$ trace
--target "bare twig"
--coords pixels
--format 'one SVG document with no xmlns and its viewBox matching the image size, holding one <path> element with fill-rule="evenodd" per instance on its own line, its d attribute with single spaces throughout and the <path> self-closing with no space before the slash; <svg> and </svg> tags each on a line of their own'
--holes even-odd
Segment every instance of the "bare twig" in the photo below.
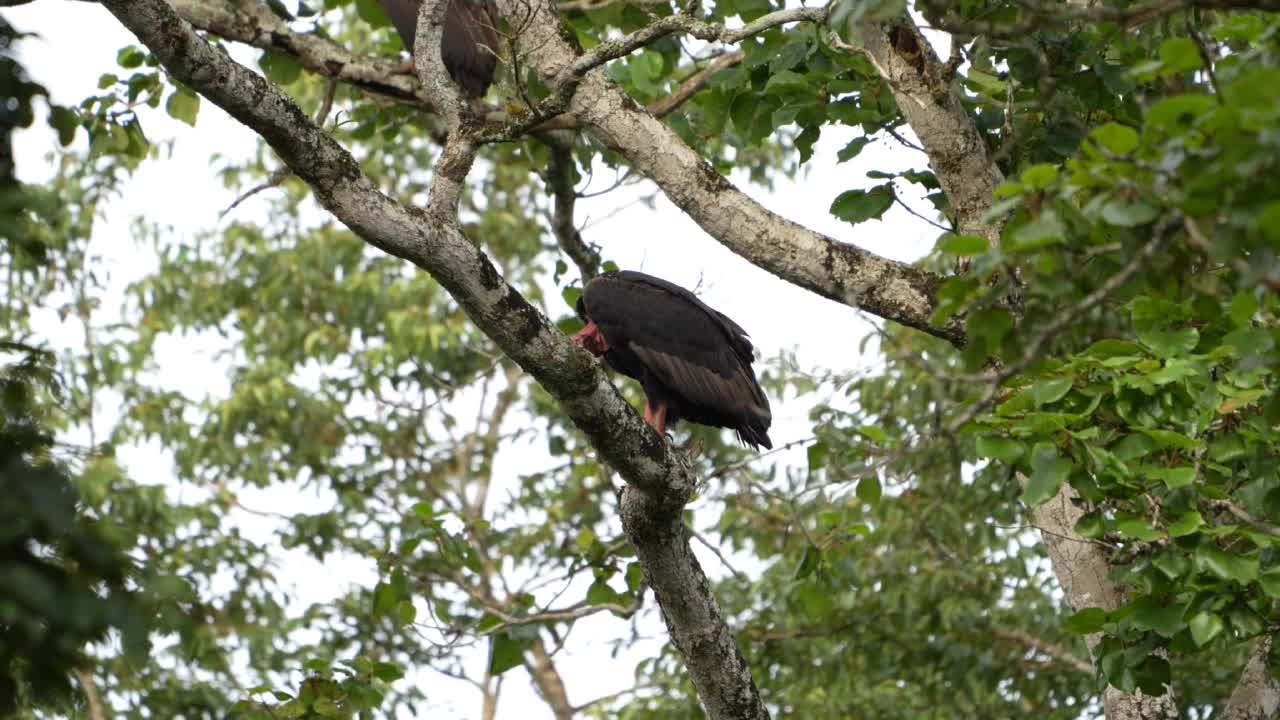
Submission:
<svg viewBox="0 0 1280 720">
<path fill-rule="evenodd" d="M 690 527 L 687 532 L 713 553 L 738 581 L 745 584 L 750 580 L 743 574 L 734 568 L 722 552 L 719 547 L 709 541 L 700 533 Z"/>
<path fill-rule="evenodd" d="M 236 198 L 232 203 L 219 214 L 218 219 L 221 220 L 234 209 L 253 196 L 265 190 L 281 186 L 292 174 L 287 165 L 282 164 L 271 175 L 267 181 L 252 188 Z M 329 77 L 325 95 L 316 114 L 316 124 L 323 128 L 332 107 L 339 81 L 334 77 Z"/>
<path fill-rule="evenodd" d="M 715 468 L 706 478 L 707 481 L 716 479 L 747 466 L 765 457 L 788 450 L 795 447 L 808 445 L 813 443 L 817 440 L 816 436 L 802 439 L 794 440 L 767 451 L 755 454 L 750 457 Z"/>
<path fill-rule="evenodd" d="M 577 197 L 575 191 L 572 174 L 574 160 L 571 148 L 567 146 L 551 145 L 546 181 L 554 199 L 552 218 L 552 230 L 561 248 L 578 268 L 584 285 L 599 273 L 601 257 L 597 249 L 584 240 L 574 221 L 574 210 Z"/>
<path fill-rule="evenodd" d="M 1229 500 L 1208 500 L 1208 504 L 1213 508 L 1226 511 L 1250 527 L 1264 534 L 1274 537 L 1280 537 L 1280 528 L 1259 520 L 1242 508 Z"/>
<path fill-rule="evenodd" d="M 682 105 L 705 87 L 710 78 L 718 72 L 740 64 L 746 55 L 740 50 L 736 50 L 718 57 L 705 68 L 696 72 L 681 83 L 672 94 L 651 104 L 647 108 L 652 115 L 659 118 L 664 117 Z"/>
<path fill-rule="evenodd" d="M 107 720 L 107 715 L 100 695 L 90 672 L 81 668 L 74 668 L 73 672 L 85 693 L 90 720 Z"/>
<path fill-rule="evenodd" d="M 991 632 L 996 636 L 1013 641 L 1025 646 L 1033 653 L 1042 653 L 1062 664 L 1090 676 L 1094 674 L 1095 670 L 1091 663 L 1077 656 L 1064 647 L 1049 642 L 1016 628 L 1010 628 L 997 625 L 991 628 Z"/>
</svg>

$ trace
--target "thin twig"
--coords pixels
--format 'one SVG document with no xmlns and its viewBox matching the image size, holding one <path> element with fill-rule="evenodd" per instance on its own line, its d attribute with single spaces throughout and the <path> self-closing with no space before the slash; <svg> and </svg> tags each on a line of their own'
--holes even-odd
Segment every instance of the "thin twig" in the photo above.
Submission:
<svg viewBox="0 0 1280 720">
<path fill-rule="evenodd" d="M 89 672 L 81 668 L 73 668 L 73 672 L 85 693 L 90 720 L 106 720 L 107 716 L 102 700 L 92 676 Z"/>
<path fill-rule="evenodd" d="M 219 222 L 228 214 L 244 202 L 255 195 L 266 190 L 281 186 L 293 173 L 286 165 L 282 164 L 271 175 L 268 180 L 252 188 L 236 198 L 230 205 L 219 214 L 218 218 Z M 316 124 L 322 128 L 332 108 L 338 85 L 338 79 L 330 77 L 327 84 L 326 92 L 316 116 Z"/>
<path fill-rule="evenodd" d="M 741 63 L 746 55 L 740 49 L 717 57 L 709 66 L 690 76 L 670 95 L 649 105 L 647 109 L 654 117 L 661 118 L 680 107 L 689 99 L 706 86 L 711 77 L 722 70 L 735 66 Z"/>
<path fill-rule="evenodd" d="M 736 579 L 745 584 L 750 580 L 743 574 L 734 568 L 719 548 L 704 537 L 702 534 L 690 527 L 686 526 L 687 532 L 712 552 L 729 571 L 733 574 Z"/>
<path fill-rule="evenodd" d="M 1092 664 L 1080 658 L 1065 648 L 1056 644 L 1044 640 L 1019 629 L 994 626 L 991 629 L 993 635 L 1022 644 L 1034 653 L 1042 653 L 1057 661 L 1082 673 L 1092 676 L 1095 670 Z"/>
<path fill-rule="evenodd" d="M 1280 528 L 1259 520 L 1242 508 L 1229 500 L 1209 500 L 1208 504 L 1216 509 L 1225 510 L 1238 519 L 1256 530 L 1272 537 L 1280 537 Z"/>
<path fill-rule="evenodd" d="M 811 444 L 816 441 L 816 436 L 803 439 L 791 441 L 783 445 L 738 461 L 716 468 L 706 477 L 705 481 L 710 481 L 747 466 L 762 458 L 799 446 Z"/>
</svg>

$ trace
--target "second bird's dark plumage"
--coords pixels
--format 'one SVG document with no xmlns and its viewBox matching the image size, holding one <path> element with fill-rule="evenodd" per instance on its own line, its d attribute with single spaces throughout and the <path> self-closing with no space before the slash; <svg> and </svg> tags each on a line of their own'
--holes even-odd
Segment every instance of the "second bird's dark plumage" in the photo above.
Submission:
<svg viewBox="0 0 1280 720">
<path fill-rule="evenodd" d="M 498 53 L 498 14 L 494 0 L 450 0 L 444 22 L 442 42 L 442 59 L 450 75 L 469 97 L 483 97 L 492 83 L 496 69 Z M 412 54 L 416 35 L 418 14 L 422 0 L 377 0 L 391 20 L 408 51 Z"/>
<path fill-rule="evenodd" d="M 767 433 L 771 423 L 771 409 L 752 369 L 753 347 L 744 330 L 734 321 L 706 305 L 688 290 L 662 279 L 634 271 L 619 271 L 599 276 L 587 285 L 576 309 L 587 326 L 575 339 L 607 362 L 614 370 L 640 381 L 647 397 L 646 419 L 660 431 L 682 419 L 699 424 L 734 429 L 745 445 L 773 447 Z"/>
</svg>

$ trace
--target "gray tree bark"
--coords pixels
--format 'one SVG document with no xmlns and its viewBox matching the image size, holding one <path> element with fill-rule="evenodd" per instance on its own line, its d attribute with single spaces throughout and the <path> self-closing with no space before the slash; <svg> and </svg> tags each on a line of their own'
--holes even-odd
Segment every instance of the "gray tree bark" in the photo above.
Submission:
<svg viewBox="0 0 1280 720">
<path fill-rule="evenodd" d="M 463 129 L 453 131 L 439 160 L 426 212 L 405 207 L 380 193 L 347 151 L 321 130 L 282 92 L 199 37 L 165 0 L 102 0 L 102 4 L 145 44 L 169 72 L 262 136 L 294 173 L 310 185 L 320 203 L 366 242 L 424 268 L 453 295 L 474 323 L 550 392 L 603 456 L 629 483 L 623 512 L 647 578 L 664 589 L 655 592 L 692 675 L 710 717 L 719 720 L 761 719 L 769 717 L 720 611 L 708 581 L 682 535 L 675 541 L 670 528 L 680 527 L 680 512 L 695 490 L 696 479 L 686 460 L 646 427 L 634 409 L 620 396 L 599 364 L 586 352 L 571 342 L 502 278 L 485 254 L 461 233 L 456 205 L 476 150 Z M 438 27 L 425 10 L 417 41 L 419 69 L 426 88 L 438 90 L 448 125 L 459 116 L 457 91 L 449 86 L 438 53 L 423 52 L 439 44 Z"/>
<path fill-rule="evenodd" d="M 427 269 L 455 297 L 477 326 L 548 390 L 630 485 L 622 503 L 623 521 L 661 606 L 674 642 L 685 658 L 699 694 L 712 718 L 769 717 L 702 572 L 678 527 L 680 510 L 697 481 L 687 465 L 649 431 L 588 354 L 577 349 L 501 278 L 486 256 L 464 237 L 457 225 L 456 201 L 475 151 L 464 130 L 452 133 L 439 165 L 430 207 L 425 212 L 401 206 L 378 192 L 349 154 L 314 126 L 286 96 L 197 37 L 163 0 L 101 0 L 177 77 L 259 133 L 299 177 L 310 184 L 322 204 L 368 243 Z M 940 278 L 818 234 L 767 210 L 719 175 L 668 129 L 607 80 L 598 65 L 572 78 L 576 88 L 568 100 L 568 116 L 630 161 L 719 242 L 759 266 L 812 292 L 963 345 L 965 336 L 957 320 L 942 328 L 929 326 Z M 1001 228 L 981 223 L 1000 177 L 939 58 L 906 17 L 860 30 L 863 49 L 887 81 L 949 198 L 960 231 L 998 241 Z M 422 83 L 394 74 L 394 63 L 355 57 L 327 40 L 294 33 L 257 2 L 231 4 L 209 0 L 173 0 L 186 19 L 225 38 L 291 53 L 308 69 L 453 118 L 447 81 L 437 61 L 420 70 Z M 1072 607 L 1120 607 L 1124 592 L 1108 579 L 1111 565 L 1105 553 L 1073 532 L 1081 510 L 1072 503 L 1070 487 L 1034 513 L 1058 578 Z M 503 13 L 534 14 L 520 40 L 533 67 L 553 84 L 583 60 L 561 33 L 561 22 L 549 0 L 498 0 Z M 1266 672 L 1266 652 L 1260 643 L 1227 707 L 1228 718 L 1275 717 L 1280 690 Z M 1172 691 L 1156 698 L 1108 689 L 1103 701 L 1112 720 L 1177 717 Z"/>
</svg>

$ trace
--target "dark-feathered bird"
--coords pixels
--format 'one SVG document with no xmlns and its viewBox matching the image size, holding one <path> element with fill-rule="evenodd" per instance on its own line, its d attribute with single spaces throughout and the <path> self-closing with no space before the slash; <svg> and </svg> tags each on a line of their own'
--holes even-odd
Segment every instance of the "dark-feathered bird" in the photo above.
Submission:
<svg viewBox="0 0 1280 720">
<path fill-rule="evenodd" d="M 442 41 L 442 59 L 449 74 L 469 97 L 483 97 L 494 79 L 498 54 L 498 14 L 494 0 L 449 0 L 444 22 Z M 423 0 L 377 0 L 391 20 L 407 49 L 412 55 L 416 34 L 418 13 Z"/>
<path fill-rule="evenodd" d="M 587 326 L 572 338 L 596 356 L 602 356 L 611 368 L 640 382 L 646 394 L 645 421 L 661 434 L 682 419 L 699 424 L 736 430 L 740 440 L 754 449 L 773 447 L 767 433 L 771 423 L 770 405 L 752 370 L 753 348 L 744 330 L 729 318 L 700 301 L 693 293 L 665 280 L 630 270 L 603 274 L 588 283 L 575 309 Z"/>
</svg>

